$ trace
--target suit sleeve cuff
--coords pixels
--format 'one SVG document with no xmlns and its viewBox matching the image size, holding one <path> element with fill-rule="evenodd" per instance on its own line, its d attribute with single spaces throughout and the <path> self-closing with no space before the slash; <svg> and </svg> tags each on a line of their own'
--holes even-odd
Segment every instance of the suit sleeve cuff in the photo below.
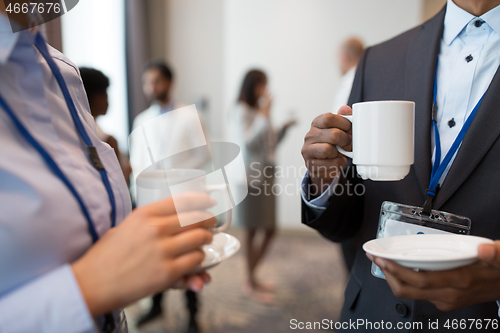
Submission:
<svg viewBox="0 0 500 333">
<path fill-rule="evenodd" d="M 339 182 L 340 176 L 341 175 L 337 175 L 327 189 L 318 197 L 311 200 L 308 200 L 310 197 L 312 186 L 309 175 L 309 172 L 306 172 L 301 185 L 301 196 L 303 201 L 314 214 L 317 218 L 328 206 L 331 198 L 334 194 L 335 188 Z"/>
</svg>

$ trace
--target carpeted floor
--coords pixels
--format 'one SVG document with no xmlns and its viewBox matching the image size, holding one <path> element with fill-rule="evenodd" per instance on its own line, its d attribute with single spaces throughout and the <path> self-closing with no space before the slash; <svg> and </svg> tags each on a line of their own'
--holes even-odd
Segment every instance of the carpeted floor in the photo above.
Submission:
<svg viewBox="0 0 500 333">
<path fill-rule="evenodd" d="M 291 318 L 301 322 L 320 321 L 324 319 L 337 320 L 340 312 L 346 280 L 346 274 L 339 246 L 324 239 L 317 234 L 306 232 L 280 232 L 272 245 L 269 253 L 259 270 L 259 276 L 262 280 L 275 283 L 277 287 L 276 304 L 272 306 L 263 305 L 244 296 L 242 289 L 244 266 L 242 251 L 210 271 L 213 281 L 199 295 L 200 306 L 199 315 L 199 322 L 203 333 L 270 333 L 293 332 L 290 326 Z M 169 291 L 164 299 L 164 316 L 137 329 L 134 324 L 137 317 L 148 309 L 150 300 L 143 300 L 126 309 L 130 332 L 153 333 L 183 333 L 188 319 L 184 295 L 181 291 Z M 241 240 L 242 232 L 234 229 L 228 232 Z M 319 330 L 301 330 L 301 332 L 319 332 Z"/>
</svg>

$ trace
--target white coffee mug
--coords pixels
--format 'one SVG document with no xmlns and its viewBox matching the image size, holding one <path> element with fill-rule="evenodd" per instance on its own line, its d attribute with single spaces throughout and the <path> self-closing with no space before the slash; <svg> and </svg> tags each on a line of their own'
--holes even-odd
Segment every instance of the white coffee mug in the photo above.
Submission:
<svg viewBox="0 0 500 333">
<path fill-rule="evenodd" d="M 352 110 L 352 116 L 342 116 L 352 122 L 352 152 L 348 152 L 337 146 L 339 152 L 351 158 L 356 166 L 358 174 L 364 179 L 368 179 L 380 181 L 395 181 L 403 179 L 410 172 L 410 167 L 414 162 L 414 115 L 415 103 L 411 101 L 374 101 L 353 104 Z"/>
<path fill-rule="evenodd" d="M 143 206 L 172 196 L 171 186 L 175 186 L 177 194 L 188 192 L 197 192 L 208 193 L 216 191 L 220 191 L 225 199 L 225 206 L 231 208 L 231 202 L 227 192 L 227 188 L 226 184 L 206 185 L 205 171 L 196 169 L 161 169 L 141 173 L 136 179 L 137 201 L 137 206 Z M 214 233 L 222 232 L 227 229 L 231 223 L 232 219 L 231 211 L 227 211 L 227 217 L 223 224 L 210 230 Z"/>
</svg>

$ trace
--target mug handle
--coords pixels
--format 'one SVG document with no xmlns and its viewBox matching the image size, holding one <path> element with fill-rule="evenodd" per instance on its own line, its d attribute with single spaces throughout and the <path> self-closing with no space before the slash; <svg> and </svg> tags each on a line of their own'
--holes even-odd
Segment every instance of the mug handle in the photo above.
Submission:
<svg viewBox="0 0 500 333">
<path fill-rule="evenodd" d="M 207 185 L 206 188 L 208 192 L 212 192 L 219 191 L 222 193 L 225 198 L 227 206 L 231 208 L 232 206 L 231 201 L 228 195 L 226 195 L 227 191 L 227 185 L 225 184 L 219 184 L 217 185 Z M 212 233 L 219 233 L 224 231 L 229 227 L 232 222 L 232 208 L 231 210 L 227 212 L 227 218 L 221 226 L 210 229 Z"/>
<path fill-rule="evenodd" d="M 352 159 L 354 158 L 354 156 L 353 151 L 349 152 L 344 150 L 344 149 L 337 145 L 336 144 L 336 149 L 342 154 Z M 348 120 L 352 123 L 352 115 L 338 115 L 341 116 Z"/>
</svg>

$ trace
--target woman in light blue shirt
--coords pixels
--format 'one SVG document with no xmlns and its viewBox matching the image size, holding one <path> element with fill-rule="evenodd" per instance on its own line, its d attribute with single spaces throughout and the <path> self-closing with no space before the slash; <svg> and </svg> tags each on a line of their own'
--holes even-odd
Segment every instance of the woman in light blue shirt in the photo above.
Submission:
<svg viewBox="0 0 500 333">
<path fill-rule="evenodd" d="M 210 278 L 205 274 L 183 278 L 203 261 L 204 256 L 201 246 L 211 242 L 211 233 L 206 229 L 215 224 L 215 220 L 204 209 L 214 204 L 208 196 L 194 194 L 185 196 L 174 206 L 170 198 L 131 212 L 130 200 L 124 178 L 113 149 L 98 139 L 85 92 L 77 69 L 65 56 L 46 45 L 36 28 L 13 34 L 2 2 L 0 2 L 0 258 L 0 332 L 126 332 L 126 323 L 119 309 L 141 298 L 174 286 L 200 290 Z M 205 221 L 181 229 L 177 214 L 199 214 Z"/>
</svg>

